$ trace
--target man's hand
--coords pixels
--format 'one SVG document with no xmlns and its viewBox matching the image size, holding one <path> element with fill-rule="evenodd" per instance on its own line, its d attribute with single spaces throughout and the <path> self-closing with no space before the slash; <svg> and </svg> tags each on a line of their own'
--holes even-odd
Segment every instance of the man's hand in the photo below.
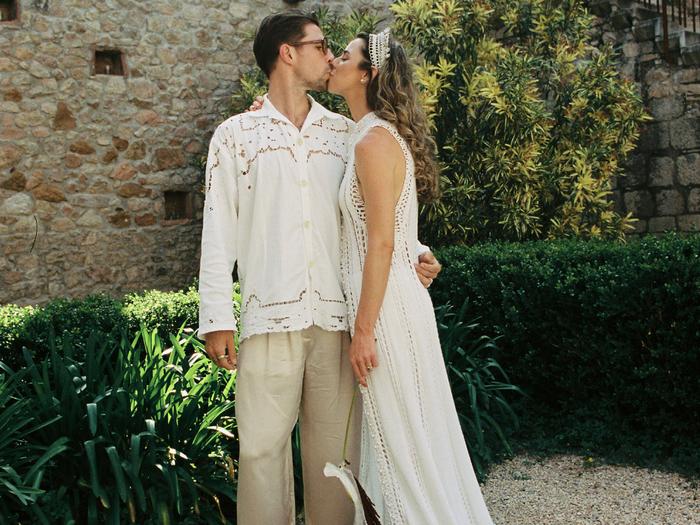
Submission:
<svg viewBox="0 0 700 525">
<path fill-rule="evenodd" d="M 229 330 L 223 330 L 210 332 L 205 334 L 205 350 L 211 360 L 218 366 L 230 370 L 235 370 L 237 366 L 237 355 L 235 347 L 234 338 L 235 331 Z"/>
<path fill-rule="evenodd" d="M 415 264 L 417 276 L 425 288 L 429 288 L 433 281 L 438 275 L 442 268 L 441 264 L 437 260 L 432 252 L 428 251 L 419 256 L 419 263 Z"/>
<path fill-rule="evenodd" d="M 262 96 L 257 96 L 246 112 L 259 110 L 263 107 L 264 100 Z"/>
</svg>

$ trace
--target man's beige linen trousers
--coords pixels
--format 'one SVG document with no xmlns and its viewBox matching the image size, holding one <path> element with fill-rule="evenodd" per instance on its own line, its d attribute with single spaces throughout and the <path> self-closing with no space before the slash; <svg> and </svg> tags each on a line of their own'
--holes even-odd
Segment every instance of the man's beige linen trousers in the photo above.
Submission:
<svg viewBox="0 0 700 525">
<path fill-rule="evenodd" d="M 294 487 L 290 436 L 296 422 L 300 421 L 305 514 L 306 525 L 350 525 L 353 521 L 353 509 L 349 498 L 337 479 L 324 477 L 323 469 L 326 462 L 341 464 L 343 444 L 355 383 L 348 356 L 349 336 L 347 332 L 332 332 L 314 326 L 300 331 L 272 333 L 252 336 L 240 343 L 236 395 L 236 414 L 240 446 L 237 508 L 239 525 L 293 525 L 295 521 Z M 356 472 L 359 461 L 361 402 L 358 393 L 351 421 L 347 455 L 352 467 Z"/>
</svg>

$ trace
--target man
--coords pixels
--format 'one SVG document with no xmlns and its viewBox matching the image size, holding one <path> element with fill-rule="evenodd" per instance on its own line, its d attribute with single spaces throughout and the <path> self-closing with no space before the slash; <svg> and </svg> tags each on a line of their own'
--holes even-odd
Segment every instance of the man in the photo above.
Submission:
<svg viewBox="0 0 700 525">
<path fill-rule="evenodd" d="M 353 122 L 322 107 L 307 95 L 308 90 L 324 90 L 330 75 L 332 56 L 316 18 L 296 12 L 287 12 L 264 18 L 255 37 L 254 50 L 257 63 L 269 78 L 269 90 L 259 111 L 234 116 L 221 124 L 212 137 L 207 165 L 200 279 L 200 336 L 205 337 L 207 354 L 220 366 L 232 370 L 238 366 L 236 409 L 240 446 L 237 505 L 239 525 L 285 525 L 294 523 L 294 497 L 290 434 L 299 417 L 301 430 L 306 525 L 341 525 L 353 522 L 353 509 L 340 484 L 323 476 L 325 462 L 340 463 L 354 387 L 353 373 L 346 352 L 349 343 L 347 311 L 340 284 L 340 217 L 337 192 L 346 167 L 347 141 Z M 235 321 L 232 311 L 232 271 L 237 261 L 242 294 L 240 348 L 238 357 L 234 346 Z M 359 458 L 359 410 L 350 426 L 348 455 L 355 468 Z M 417 271 L 425 285 L 441 270 L 431 253 L 425 254 Z"/>
</svg>

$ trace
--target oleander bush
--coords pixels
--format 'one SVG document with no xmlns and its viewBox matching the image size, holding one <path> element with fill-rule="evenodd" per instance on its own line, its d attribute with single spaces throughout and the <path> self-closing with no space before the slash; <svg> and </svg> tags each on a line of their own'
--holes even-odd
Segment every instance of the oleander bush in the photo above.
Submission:
<svg viewBox="0 0 700 525">
<path fill-rule="evenodd" d="M 399 39 L 413 47 L 422 60 L 418 73 L 426 108 L 433 122 L 443 173 L 443 198 L 421 210 L 421 238 L 433 246 L 497 239 L 520 240 L 563 237 L 620 238 L 631 228 L 632 218 L 617 213 L 610 198 L 614 178 L 623 175 L 622 164 L 638 139 L 640 124 L 649 119 L 635 85 L 619 76 L 616 54 L 610 45 L 598 49 L 591 45 L 589 34 L 592 18 L 581 0 L 399 0 L 390 7 L 395 16 L 394 29 Z"/>
<path fill-rule="evenodd" d="M 500 337 L 496 356 L 512 381 L 533 397 L 534 404 L 554 414 L 570 414 L 583 407 L 609 422 L 613 421 L 651 433 L 671 443 L 682 437 L 697 436 L 700 431 L 700 310 L 700 235 L 684 237 L 673 234 L 661 238 L 647 237 L 627 244 L 600 241 L 568 240 L 515 243 L 500 242 L 442 249 L 437 254 L 445 268 L 431 289 L 436 304 L 470 299 L 468 315 L 479 315 L 483 330 Z"/>
</svg>

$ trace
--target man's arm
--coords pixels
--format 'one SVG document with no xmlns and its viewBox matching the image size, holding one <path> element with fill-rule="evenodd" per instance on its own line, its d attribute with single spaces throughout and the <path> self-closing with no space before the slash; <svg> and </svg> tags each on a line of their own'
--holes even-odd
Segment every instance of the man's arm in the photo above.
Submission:
<svg viewBox="0 0 700 525">
<path fill-rule="evenodd" d="M 236 260 L 237 230 L 237 167 L 234 154 L 232 139 L 221 126 L 215 132 L 210 143 L 205 180 L 205 194 L 199 279 L 200 306 L 198 336 L 206 340 L 206 351 L 210 358 L 218 365 L 228 369 L 234 369 L 236 365 L 236 355 L 233 342 L 236 323 L 233 312 L 232 291 L 233 287 L 232 272 Z"/>
</svg>

